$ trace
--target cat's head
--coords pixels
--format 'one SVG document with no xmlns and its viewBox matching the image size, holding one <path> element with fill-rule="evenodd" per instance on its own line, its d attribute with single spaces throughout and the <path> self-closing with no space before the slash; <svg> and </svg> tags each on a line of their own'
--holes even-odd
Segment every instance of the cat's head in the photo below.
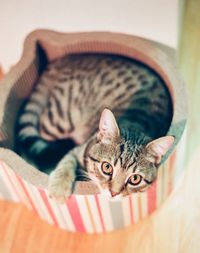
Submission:
<svg viewBox="0 0 200 253">
<path fill-rule="evenodd" d="M 174 142 L 174 138 L 171 136 L 165 136 L 149 142 L 146 142 L 144 137 L 144 143 L 136 144 L 126 140 L 121 134 L 114 116 L 110 110 L 106 109 L 102 113 L 99 124 L 99 130 L 97 134 L 97 141 L 91 148 L 88 155 L 87 169 L 92 180 L 96 182 L 102 192 L 106 192 L 113 197 L 117 195 L 125 196 L 131 193 L 145 190 L 153 183 L 157 176 L 157 170 L 162 158 L 170 148 Z"/>
</svg>

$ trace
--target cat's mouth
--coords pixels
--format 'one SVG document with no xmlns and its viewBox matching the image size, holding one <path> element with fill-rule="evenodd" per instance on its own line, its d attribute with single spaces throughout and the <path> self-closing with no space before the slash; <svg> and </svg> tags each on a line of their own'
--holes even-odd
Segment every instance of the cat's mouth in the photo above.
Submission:
<svg viewBox="0 0 200 253">
<path fill-rule="evenodd" d="M 112 201 L 117 201 L 122 199 L 123 197 L 123 195 L 119 193 L 115 194 L 117 193 L 113 194 L 115 193 L 110 191 L 111 190 L 105 189 L 100 189 L 101 196 L 102 195 L 106 197 L 106 198 Z"/>
<path fill-rule="evenodd" d="M 120 193 L 112 191 L 110 191 L 111 196 L 114 197 L 115 197 L 120 194 Z"/>
</svg>

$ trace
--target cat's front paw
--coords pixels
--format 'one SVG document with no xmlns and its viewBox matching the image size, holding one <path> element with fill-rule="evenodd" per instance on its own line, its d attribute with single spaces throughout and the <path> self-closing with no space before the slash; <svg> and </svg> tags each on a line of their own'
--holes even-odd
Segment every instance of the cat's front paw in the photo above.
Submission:
<svg viewBox="0 0 200 253">
<path fill-rule="evenodd" d="M 71 178 L 68 174 L 68 177 L 64 176 L 63 176 L 62 172 L 60 175 L 56 170 L 54 173 L 53 171 L 49 177 L 48 188 L 48 190 L 49 196 L 55 200 L 56 202 L 61 204 L 65 202 L 65 201 L 72 193 L 73 186 L 74 182 L 74 178 L 72 175 Z"/>
</svg>

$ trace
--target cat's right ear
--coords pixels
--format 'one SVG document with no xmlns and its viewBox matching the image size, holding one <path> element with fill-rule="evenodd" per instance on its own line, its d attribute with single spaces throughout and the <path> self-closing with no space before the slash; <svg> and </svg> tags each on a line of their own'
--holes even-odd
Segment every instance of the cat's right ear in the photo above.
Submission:
<svg viewBox="0 0 200 253">
<path fill-rule="evenodd" d="M 108 109 L 104 109 L 101 115 L 99 123 L 99 131 L 97 135 L 97 139 L 105 143 L 108 143 L 114 139 L 117 139 L 115 138 L 119 137 L 120 133 L 116 120 L 112 112 Z"/>
<path fill-rule="evenodd" d="M 148 152 L 148 153 L 153 159 L 156 164 L 158 164 L 160 163 L 162 158 L 169 150 L 172 146 L 174 142 L 174 137 L 172 136 L 163 136 L 165 137 L 161 137 L 147 144 L 146 148 Z"/>
</svg>

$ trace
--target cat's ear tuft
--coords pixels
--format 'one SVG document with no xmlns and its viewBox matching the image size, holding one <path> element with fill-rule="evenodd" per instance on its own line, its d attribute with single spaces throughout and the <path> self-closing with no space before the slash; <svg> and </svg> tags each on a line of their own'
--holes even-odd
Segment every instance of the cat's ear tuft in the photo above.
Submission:
<svg viewBox="0 0 200 253">
<path fill-rule="evenodd" d="M 108 109 L 104 109 L 101 115 L 99 123 L 99 131 L 97 135 L 97 138 L 103 142 L 108 142 L 118 137 L 119 137 L 120 133 L 116 120 L 112 112 Z"/>
<path fill-rule="evenodd" d="M 159 138 L 155 140 L 154 140 L 147 144 L 147 146 L 146 146 L 148 154 L 153 158 L 156 164 L 158 164 L 160 163 L 162 158 L 168 151 L 172 146 L 174 142 L 174 137 L 172 136 L 167 136 Z"/>
</svg>

